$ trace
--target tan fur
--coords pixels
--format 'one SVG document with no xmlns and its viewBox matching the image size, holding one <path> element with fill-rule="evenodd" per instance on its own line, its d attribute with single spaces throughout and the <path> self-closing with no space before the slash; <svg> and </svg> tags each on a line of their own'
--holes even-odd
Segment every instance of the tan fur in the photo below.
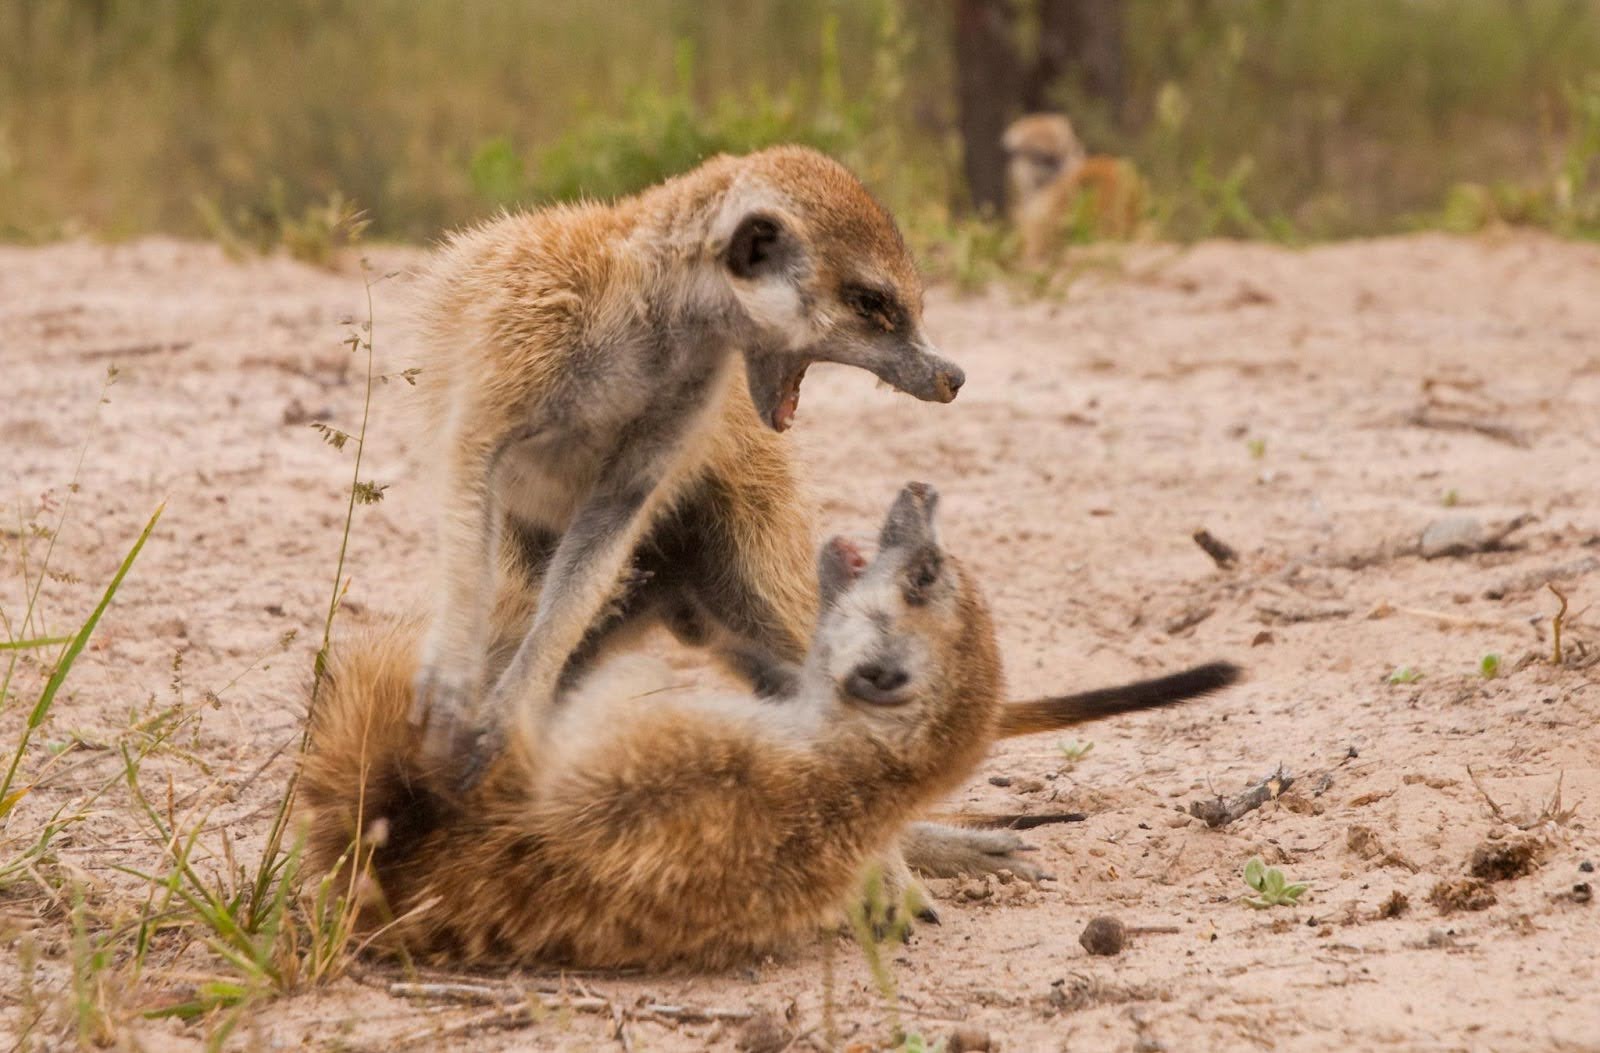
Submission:
<svg viewBox="0 0 1600 1053">
<path fill-rule="evenodd" d="M 1025 116 L 1014 122 L 1005 133 L 1012 218 L 1021 238 L 1023 259 L 1032 266 L 1044 263 L 1059 245 L 1066 226 L 1079 219 L 1081 203 L 1088 199 L 1089 210 L 1086 216 L 1091 234 L 1104 238 L 1131 238 L 1137 231 L 1144 206 L 1144 186 L 1132 164 L 1121 158 L 1087 154 L 1066 116 L 1045 113 Z"/>
<path fill-rule="evenodd" d="M 358 834 L 373 847 L 376 884 L 362 921 L 368 931 L 389 922 L 380 945 L 461 963 L 534 961 L 586 966 L 717 967 L 782 948 L 837 917 L 867 866 L 920 810 L 967 779 L 991 742 L 1002 679 L 990 616 L 976 587 L 956 561 L 945 556 L 938 599 L 897 608 L 892 639 L 916 645 L 918 696 L 891 708 L 854 705 L 831 688 L 778 705 L 746 697 L 719 700 L 573 692 L 540 736 L 518 735 L 466 800 L 450 803 L 407 721 L 418 636 L 415 622 L 395 623 L 336 649 L 303 769 L 304 800 L 311 810 L 309 857 L 317 871 L 336 866 Z M 879 624 L 864 612 L 857 623 Z"/>
<path fill-rule="evenodd" d="M 782 146 L 745 157 L 720 157 L 636 196 L 610 204 L 569 205 L 501 218 L 456 235 L 441 249 L 423 284 L 421 322 L 428 353 L 422 376 L 438 476 L 438 549 L 433 586 L 434 612 L 422 642 L 421 720 L 438 701 L 432 726 L 501 723 L 510 705 L 526 720 L 554 693 L 556 677 L 614 594 L 630 558 L 664 519 L 691 514 L 694 532 L 710 535 L 703 554 L 730 587 L 736 635 L 779 661 L 799 658 L 816 608 L 808 567 L 813 538 L 786 452 L 753 407 L 739 351 L 758 341 L 799 354 L 853 325 L 905 344 L 906 356 L 946 368 L 920 337 L 921 283 L 892 218 L 844 168 L 811 150 Z M 495 538 L 506 515 L 562 535 L 607 487 L 624 487 L 609 499 L 628 516 L 594 545 L 542 610 L 515 683 L 494 684 L 485 676 L 486 598 L 495 591 Z M 736 220 L 770 214 L 803 249 L 800 284 L 729 282 L 723 261 Z M 682 407 L 657 408 L 651 354 L 705 359 L 704 395 L 691 386 L 676 392 Z M 864 321 L 840 299 L 861 282 L 892 291 L 897 313 Z M 958 369 L 914 379 L 919 397 L 949 401 L 961 381 Z M 625 438 L 630 468 L 615 468 Z M 610 379 L 598 386 L 590 379 L 603 367 Z M 554 422 L 561 440 L 542 440 Z M 635 441 L 642 428 L 662 438 Z"/>
<path fill-rule="evenodd" d="M 828 581 L 826 606 L 796 684 L 782 701 L 661 690 L 660 678 L 611 662 L 565 693 L 541 726 L 515 735 L 479 785 L 461 796 L 409 722 L 419 630 L 416 620 L 394 622 L 336 647 L 313 721 L 301 782 L 309 820 L 309 862 L 314 871 L 351 867 L 360 846 L 360 880 L 342 868 L 341 886 L 361 889 L 361 927 L 389 948 L 457 963 L 540 962 L 588 966 L 717 967 L 781 947 L 835 919 L 872 860 L 884 861 L 884 881 L 896 892 L 912 885 L 894 841 L 936 873 L 1037 872 L 1015 856 L 1022 844 L 1010 831 L 964 829 L 912 822 L 930 804 L 967 780 L 996 736 L 1180 701 L 1233 682 L 1239 670 L 1221 663 L 1120 687 L 1012 706 L 1001 706 L 1002 674 L 991 618 L 978 589 L 958 562 L 937 548 L 931 489 L 914 484 L 901 493 L 880 534 L 878 556 L 863 569 L 837 538 L 824 549 L 819 573 Z M 537 600 L 525 567 L 507 565 L 489 654 L 502 656 L 520 636 Z"/>
</svg>

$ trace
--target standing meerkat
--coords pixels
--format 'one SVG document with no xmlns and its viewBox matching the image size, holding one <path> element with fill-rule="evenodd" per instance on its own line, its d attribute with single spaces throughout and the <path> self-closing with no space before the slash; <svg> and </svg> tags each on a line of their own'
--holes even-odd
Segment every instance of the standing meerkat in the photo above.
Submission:
<svg viewBox="0 0 1600 1053">
<path fill-rule="evenodd" d="M 1144 202 L 1143 184 L 1130 162 L 1106 155 L 1088 155 L 1068 119 L 1061 114 L 1041 113 L 1021 117 L 1008 128 L 1002 141 L 1008 157 L 1008 176 L 1012 219 L 1021 236 L 1023 261 L 1033 266 L 1046 262 L 1068 225 L 1082 219 L 1098 237 L 1127 238 L 1136 232 Z"/>
<path fill-rule="evenodd" d="M 816 565 L 822 608 L 809 652 L 780 706 L 753 696 L 650 696 L 610 685 L 603 670 L 518 726 L 480 784 L 463 796 L 443 791 L 408 720 L 416 663 L 416 624 L 402 623 L 334 652 L 303 770 L 304 800 L 311 810 L 309 861 L 319 871 L 349 866 L 354 843 L 377 888 L 346 872 L 341 879 L 365 890 L 362 924 L 393 948 L 458 963 L 543 962 L 585 967 L 718 967 L 783 947 L 836 917 L 869 866 L 924 808 L 968 779 L 1006 722 L 1000 660 L 989 612 L 973 579 L 936 539 L 932 488 L 913 483 L 899 494 L 882 526 L 870 565 L 842 538 L 827 543 Z M 1181 680 L 1196 695 L 1231 683 L 1238 670 L 1218 663 L 1162 681 L 1054 700 L 1056 725 L 1070 709 L 1080 720 L 1180 700 L 1170 689 Z M 1008 726 L 1023 731 L 1036 714 Z"/>
<path fill-rule="evenodd" d="M 803 651 L 816 606 L 808 578 L 810 520 L 791 506 L 795 488 L 786 458 L 770 439 L 792 423 L 806 367 L 817 360 L 852 364 L 923 400 L 949 402 L 964 383 L 962 371 L 936 354 L 921 331 L 921 281 L 891 216 L 844 167 L 807 148 L 779 147 L 740 158 L 720 157 L 630 199 L 508 216 L 458 235 L 443 248 L 426 279 L 422 322 L 428 353 L 423 374 L 439 474 L 439 525 L 434 607 L 421 648 L 412 719 L 423 731 L 427 752 L 470 784 L 496 749 L 510 718 L 537 721 L 604 611 L 625 605 L 630 565 L 643 544 L 670 580 L 645 591 L 687 610 L 751 679 L 762 684 L 773 660 L 793 662 Z M 541 592 L 529 631 L 496 681 L 488 681 L 484 649 L 502 525 L 540 568 Z"/>
</svg>

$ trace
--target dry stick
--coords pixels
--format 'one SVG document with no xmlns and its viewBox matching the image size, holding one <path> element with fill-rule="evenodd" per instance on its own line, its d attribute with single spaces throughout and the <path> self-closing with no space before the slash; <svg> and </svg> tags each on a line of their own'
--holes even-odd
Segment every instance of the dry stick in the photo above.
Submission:
<svg viewBox="0 0 1600 1053">
<path fill-rule="evenodd" d="M 1465 616 L 1443 611 L 1392 604 L 1383 600 L 1369 613 L 1368 618 L 1380 617 L 1391 613 L 1434 620 L 1442 625 L 1466 628 L 1488 628 L 1502 630 L 1522 630 L 1531 628 L 1530 624 L 1522 621 Z"/>
<path fill-rule="evenodd" d="M 434 982 L 397 982 L 390 983 L 388 989 L 389 995 L 401 997 L 441 999 L 473 1004 L 504 1004 L 522 1000 L 521 996 L 512 989 L 479 984 Z"/>
<path fill-rule="evenodd" d="M 526 994 L 514 988 L 480 984 L 416 982 L 397 981 L 388 985 L 389 994 L 399 997 L 433 998 L 477 1004 L 523 1005 L 529 1001 Z M 744 1021 L 753 1015 L 753 1010 L 677 1005 L 651 1002 L 635 1007 L 634 1013 L 683 1022 Z M 589 1012 L 609 1010 L 611 999 L 592 994 L 574 998 L 557 998 L 544 1002 L 544 1009 L 551 1010 L 565 1008 Z M 537 994 L 560 995 L 559 989 L 553 986 L 536 986 L 530 990 Z"/>
<path fill-rule="evenodd" d="M 1057 812 L 1028 814 L 1017 813 L 1005 814 L 970 815 L 962 817 L 967 821 L 981 827 L 1026 830 L 1048 825 L 1067 823 L 1084 822 L 1088 817 L 1086 813 L 1078 812 Z"/>
<path fill-rule="evenodd" d="M 1486 802 L 1495 818 L 1499 821 L 1509 823 L 1510 821 L 1504 813 L 1500 805 L 1494 800 L 1469 764 L 1466 769 L 1472 783 Z"/>
<path fill-rule="evenodd" d="M 113 360 L 140 357 L 167 352 L 183 351 L 192 345 L 193 341 L 187 340 L 179 340 L 168 342 L 155 342 L 119 347 L 93 349 L 76 352 L 74 356 L 81 360 L 88 361 L 109 359 Z"/>
<path fill-rule="evenodd" d="M 1259 603 L 1256 608 L 1258 612 L 1271 620 L 1270 624 L 1295 624 L 1335 620 L 1348 617 L 1354 613 L 1353 608 L 1341 605 L 1335 605 L 1320 607 L 1290 607 L 1280 606 L 1275 603 Z"/>
<path fill-rule="evenodd" d="M 613 1026 L 613 1036 L 625 1053 L 632 1053 L 632 1043 L 626 1027 L 626 1015 L 621 1007 L 613 1005 L 611 1011 Z"/>
<path fill-rule="evenodd" d="M 1238 562 L 1238 554 L 1236 550 L 1210 533 L 1207 529 L 1202 528 L 1195 531 L 1192 536 L 1195 543 L 1222 569 L 1229 569 Z"/>
<path fill-rule="evenodd" d="M 427 1041 L 460 1036 L 484 1029 L 528 1026 L 536 1022 L 525 1005 L 507 1009 L 498 1008 L 465 1020 L 416 1030 L 396 1037 L 385 1044 L 390 1049 L 401 1048 Z M 605 1006 L 571 1006 L 582 1011 L 595 1011 Z"/>
<path fill-rule="evenodd" d="M 1441 430 L 1476 432 L 1492 439 L 1520 448 L 1528 448 L 1531 444 L 1527 436 L 1518 429 L 1494 422 L 1479 419 L 1442 416 L 1424 408 L 1416 411 L 1406 418 L 1406 423 L 1418 427 Z"/>
<path fill-rule="evenodd" d="M 1228 824 L 1279 796 L 1293 784 L 1295 778 L 1280 766 L 1274 773 L 1232 798 L 1224 798 L 1219 795 L 1211 800 L 1195 801 L 1190 803 L 1189 812 L 1193 817 L 1201 818 L 1210 828 L 1217 828 Z"/>
<path fill-rule="evenodd" d="M 1568 597 L 1552 583 L 1547 582 L 1546 587 L 1560 600 L 1560 608 L 1552 620 L 1553 645 L 1552 664 L 1559 666 L 1563 663 L 1562 632 L 1564 621 L 1568 608 Z"/>
<path fill-rule="evenodd" d="M 1187 609 L 1181 614 L 1165 623 L 1162 628 L 1167 635 L 1176 635 L 1204 621 L 1212 616 L 1216 610 L 1215 606 L 1209 605 L 1198 605 Z"/>
</svg>

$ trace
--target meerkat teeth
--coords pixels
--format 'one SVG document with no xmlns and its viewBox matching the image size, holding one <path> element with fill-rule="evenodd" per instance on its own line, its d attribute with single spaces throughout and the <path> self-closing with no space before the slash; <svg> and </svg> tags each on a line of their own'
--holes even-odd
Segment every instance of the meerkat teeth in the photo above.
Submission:
<svg viewBox="0 0 1600 1053">
<path fill-rule="evenodd" d="M 718 642 L 733 664 L 757 683 L 777 682 L 806 646 L 816 595 L 807 587 L 809 522 L 797 502 L 791 469 L 767 436 L 793 425 L 807 363 L 828 358 L 897 379 L 924 400 L 942 399 L 941 379 L 960 373 L 934 351 L 921 326 L 922 281 L 891 216 L 846 169 L 813 149 L 781 146 L 742 157 L 721 156 L 631 198 L 510 215 L 455 235 L 438 254 L 422 286 L 422 311 L 428 374 L 444 379 L 426 391 L 441 484 L 434 609 L 422 642 L 412 718 L 438 764 L 461 773 L 462 789 L 480 778 L 514 711 L 523 720 L 551 705 L 558 688 L 635 611 L 671 612 L 708 606 L 700 637 Z M 544 579 L 540 614 L 497 677 L 486 676 L 494 535 L 513 535 Z M 617 603 L 617 594 L 658 592 L 648 585 L 619 586 L 658 529 L 677 530 L 683 544 L 668 548 L 693 566 L 695 601 Z M 758 413 L 741 412 L 721 364 L 742 355 L 746 390 Z"/>
</svg>

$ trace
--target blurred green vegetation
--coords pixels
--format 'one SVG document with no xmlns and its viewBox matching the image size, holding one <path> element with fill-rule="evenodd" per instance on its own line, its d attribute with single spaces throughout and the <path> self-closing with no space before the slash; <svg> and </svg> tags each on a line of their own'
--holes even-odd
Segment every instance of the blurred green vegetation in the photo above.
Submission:
<svg viewBox="0 0 1600 1053">
<path fill-rule="evenodd" d="M 0 237 L 29 240 L 83 231 L 114 237 L 149 231 L 219 235 L 238 244 L 270 243 L 276 230 L 310 238 L 354 201 L 366 210 L 376 236 L 420 240 L 509 204 L 629 192 L 721 150 L 742 151 L 780 140 L 813 143 L 852 165 L 900 214 L 919 241 L 940 241 L 958 268 L 975 272 L 1000 243 L 993 228 L 963 220 L 948 3 L 931 0 L 775 0 L 714 4 L 683 0 L 598 4 L 574 0 L 274 0 L 0 0 Z M 1093 150 L 1129 155 L 1149 180 L 1155 229 L 1180 239 L 1218 234 L 1302 240 L 1435 225 L 1467 230 L 1497 222 L 1527 222 L 1578 235 L 1600 235 L 1600 0 L 1146 0 L 1126 7 L 1126 102 L 1120 114 L 1066 82 L 1059 97 Z"/>
</svg>

